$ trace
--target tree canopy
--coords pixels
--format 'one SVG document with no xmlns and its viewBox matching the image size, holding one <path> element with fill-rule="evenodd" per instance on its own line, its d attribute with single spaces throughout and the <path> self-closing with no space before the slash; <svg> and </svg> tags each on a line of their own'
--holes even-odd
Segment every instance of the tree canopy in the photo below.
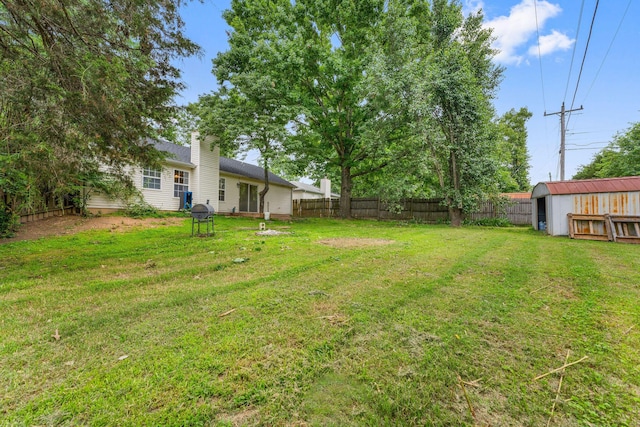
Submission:
<svg viewBox="0 0 640 427">
<path fill-rule="evenodd" d="M 609 145 L 595 155 L 591 163 L 581 166 L 578 171 L 573 177 L 573 179 L 580 179 L 603 178 L 630 176 L 636 176 L 640 175 L 640 123 L 635 123 L 630 128 L 623 132 L 617 134 Z"/>
<path fill-rule="evenodd" d="M 460 2 L 443 0 L 366 0 L 358 1 L 312 0 L 234 0 L 224 16 L 232 30 L 229 34 L 229 50 L 218 55 L 214 63 L 214 72 L 223 87 L 215 96 L 228 105 L 233 100 L 253 100 L 258 93 L 276 92 L 268 109 L 253 103 L 252 130 L 240 123 L 250 124 L 240 115 L 224 114 L 226 124 L 219 122 L 218 131 L 221 136 L 242 128 L 246 138 L 263 126 L 256 120 L 263 111 L 277 118 L 278 128 L 287 130 L 278 134 L 282 150 L 314 176 L 327 175 L 340 178 L 341 216 L 350 216 L 350 202 L 355 180 L 360 180 L 361 189 L 369 185 L 387 185 L 388 193 L 401 194 L 408 186 L 416 194 L 432 193 L 418 189 L 420 184 L 438 182 L 437 191 L 456 212 L 471 210 L 481 198 L 497 188 L 494 182 L 496 175 L 495 148 L 498 134 L 492 121 L 494 112 L 490 102 L 499 83 L 502 70 L 492 63 L 491 32 L 483 27 L 481 13 L 464 18 Z M 413 179 L 407 180 L 407 170 L 414 170 Z"/>
<path fill-rule="evenodd" d="M 526 121 L 532 117 L 532 113 L 526 108 L 521 108 L 517 111 L 513 108 L 500 117 L 497 121 L 499 135 L 498 150 L 499 172 L 500 176 L 499 185 L 501 192 L 528 192 L 531 186 L 529 179 L 530 158 L 526 144 L 527 136 Z"/>
<path fill-rule="evenodd" d="M 461 224 L 463 213 L 473 211 L 479 203 L 498 191 L 496 186 L 497 170 L 495 154 L 498 135 L 493 121 L 494 111 L 491 101 L 501 79 L 502 69 L 491 62 L 495 52 L 490 47 L 491 31 L 482 27 L 482 16 L 480 12 L 463 17 L 460 3 L 443 0 L 434 0 L 430 6 L 425 2 L 415 2 L 416 10 L 409 16 L 411 24 L 405 44 L 414 45 L 413 54 L 408 57 L 404 67 L 405 87 L 412 88 L 407 106 L 409 110 L 413 129 L 423 143 L 428 154 L 428 161 L 439 183 L 437 194 L 442 197 L 449 208 L 452 225 L 457 226 Z"/>
<path fill-rule="evenodd" d="M 127 179 L 122 169 L 131 164 L 157 165 L 161 155 L 147 139 L 159 135 L 174 113 L 173 98 L 181 87 L 180 72 L 172 63 L 174 59 L 197 53 L 199 48 L 182 34 L 182 22 L 177 11 L 182 0 L 152 0 L 141 2 L 122 0 L 71 0 L 62 2 L 51 0 L 0 0 L 0 197 L 4 209 L 18 209 L 5 203 L 10 198 L 26 203 L 35 202 L 39 196 L 66 194 L 82 185 L 84 177 L 98 175 L 100 164 L 109 167 L 116 179 Z"/>
</svg>

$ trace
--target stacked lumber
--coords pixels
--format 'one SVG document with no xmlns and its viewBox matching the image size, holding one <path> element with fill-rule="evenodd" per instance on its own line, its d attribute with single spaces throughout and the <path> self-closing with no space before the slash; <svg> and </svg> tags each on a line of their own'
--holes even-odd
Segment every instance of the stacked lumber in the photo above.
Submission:
<svg viewBox="0 0 640 427">
<path fill-rule="evenodd" d="M 572 239 L 578 239 L 608 241 L 628 243 L 640 244 L 640 216 L 632 216 L 614 215 L 606 214 L 602 215 L 584 214 L 573 214 L 568 214 L 569 226 L 569 234 Z"/>
</svg>

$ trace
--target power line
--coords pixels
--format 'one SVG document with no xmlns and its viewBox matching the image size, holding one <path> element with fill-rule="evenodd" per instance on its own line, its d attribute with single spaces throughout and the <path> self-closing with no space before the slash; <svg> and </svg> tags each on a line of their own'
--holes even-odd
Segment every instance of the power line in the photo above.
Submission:
<svg viewBox="0 0 640 427">
<path fill-rule="evenodd" d="M 606 146 L 604 146 L 602 147 L 581 148 L 570 148 L 564 149 L 567 151 L 581 151 L 596 150 L 600 150 L 604 148 L 606 148 Z"/>
<path fill-rule="evenodd" d="M 599 0 L 596 0 L 596 2 L 591 22 L 588 36 L 579 73 L 577 81 L 570 108 L 572 111 L 575 101 L 575 100 L 580 82 L 582 73 L 584 66 L 585 61 L 588 50 L 591 37 L 595 20 L 596 15 L 599 3 Z M 568 123 L 571 117 L 570 112 L 568 117 L 567 122 Z"/>
<path fill-rule="evenodd" d="M 596 81 L 605 62 L 614 43 L 619 31 L 631 5 L 631 0 L 629 0 L 619 23 L 612 39 L 604 56 L 602 61 L 590 86 L 587 92 L 583 101 L 584 102 L 590 93 Z"/>
<path fill-rule="evenodd" d="M 609 142 L 607 141 L 596 141 L 598 142 L 585 143 L 587 144 L 568 143 L 566 144 L 567 146 L 586 147 L 596 145 L 609 144 Z"/>
<path fill-rule="evenodd" d="M 585 1 L 583 0 L 582 1 L 579 16 L 577 28 L 576 33 L 576 38 L 574 44 L 571 60 L 569 72 L 567 77 L 567 81 L 565 89 L 565 93 L 563 99 L 566 100 L 571 75 L 574 61 L 575 55 L 577 48 L 578 39 L 580 31 Z"/>
<path fill-rule="evenodd" d="M 544 84 L 542 64 L 541 58 L 540 39 L 537 10 L 537 0 L 533 0 L 534 7 L 536 26 L 537 40 L 538 56 L 539 62 L 540 76 L 542 89 L 542 93 L 544 109 L 546 110 L 546 102 Z"/>
</svg>

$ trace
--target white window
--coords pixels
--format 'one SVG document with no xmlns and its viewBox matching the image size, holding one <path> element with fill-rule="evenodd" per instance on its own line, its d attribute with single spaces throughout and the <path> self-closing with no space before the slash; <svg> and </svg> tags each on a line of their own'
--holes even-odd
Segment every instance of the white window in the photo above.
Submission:
<svg viewBox="0 0 640 427">
<path fill-rule="evenodd" d="M 161 189 L 161 170 L 159 169 L 148 168 L 144 168 L 142 173 L 143 181 L 143 189 Z"/>
<path fill-rule="evenodd" d="M 178 170 L 174 170 L 174 197 L 178 197 L 182 200 L 184 192 L 188 191 L 189 177 L 189 173 L 185 171 Z"/>
<path fill-rule="evenodd" d="M 226 179 L 225 181 L 225 178 L 220 178 L 219 181 L 219 201 L 225 201 Z"/>
</svg>

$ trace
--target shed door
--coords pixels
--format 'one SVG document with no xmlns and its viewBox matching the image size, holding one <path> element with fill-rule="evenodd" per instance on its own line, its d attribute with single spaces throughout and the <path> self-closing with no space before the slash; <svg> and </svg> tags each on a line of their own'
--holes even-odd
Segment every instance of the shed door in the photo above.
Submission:
<svg viewBox="0 0 640 427">
<path fill-rule="evenodd" d="M 546 198 L 536 198 L 537 212 L 537 216 L 536 229 L 541 230 L 547 230 L 546 205 Z"/>
</svg>

